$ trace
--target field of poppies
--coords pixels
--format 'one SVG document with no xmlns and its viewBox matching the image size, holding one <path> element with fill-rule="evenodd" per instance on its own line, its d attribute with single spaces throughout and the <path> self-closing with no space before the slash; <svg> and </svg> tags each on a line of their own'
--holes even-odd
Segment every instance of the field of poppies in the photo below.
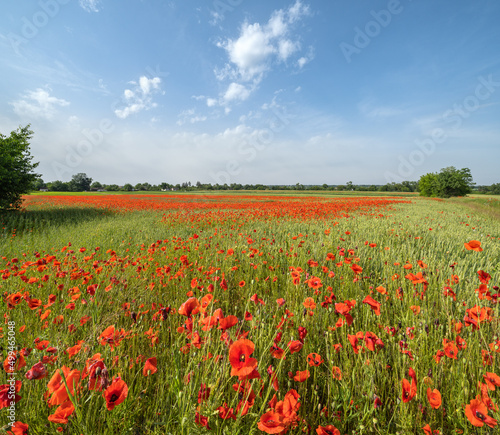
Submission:
<svg viewBox="0 0 500 435">
<path fill-rule="evenodd" d="M 0 285 L 4 317 L 0 335 L 4 371 L 0 383 L 0 433 L 19 434 L 286 434 L 492 434 L 498 432 L 500 375 L 499 285 L 500 271 L 500 223 L 497 219 L 473 212 L 460 202 L 406 197 L 360 197 L 168 194 L 164 195 L 54 195 L 27 196 L 22 214 L 0 214 Z"/>
</svg>

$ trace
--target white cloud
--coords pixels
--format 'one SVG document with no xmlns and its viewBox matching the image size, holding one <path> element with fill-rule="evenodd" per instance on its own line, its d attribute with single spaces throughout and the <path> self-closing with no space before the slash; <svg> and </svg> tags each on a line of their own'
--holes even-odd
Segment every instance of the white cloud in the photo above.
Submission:
<svg viewBox="0 0 500 435">
<path fill-rule="evenodd" d="M 230 60 L 237 68 L 242 80 L 246 81 L 251 80 L 263 74 L 268 68 L 268 59 L 277 49 L 272 43 L 271 39 L 272 35 L 267 29 L 261 27 L 259 23 L 252 24 L 244 23 L 241 30 L 240 37 L 235 40 L 228 40 L 224 46 L 229 56 Z"/>
<path fill-rule="evenodd" d="M 161 84 L 161 80 L 158 76 L 149 80 L 145 75 L 139 78 L 139 83 L 131 82 L 130 83 L 135 85 L 135 89 L 125 89 L 123 96 L 126 104 L 124 108 L 115 110 L 115 115 L 119 118 L 124 119 L 133 114 L 156 107 L 156 103 L 153 102 L 152 96 L 156 93 L 161 92 L 160 86 Z"/>
<path fill-rule="evenodd" d="M 298 67 L 301 69 L 308 63 L 314 59 L 314 51 L 312 47 L 309 47 L 308 51 L 306 55 L 299 58 L 297 62 Z"/>
<path fill-rule="evenodd" d="M 216 70 L 216 76 L 220 81 L 229 78 L 234 81 L 246 82 L 253 81 L 255 86 L 261 81 L 265 73 L 271 69 L 274 62 L 280 63 L 289 59 L 292 55 L 300 50 L 300 43 L 297 36 L 293 35 L 293 24 L 309 13 L 309 8 L 298 0 L 287 10 L 281 9 L 273 12 L 268 22 L 264 24 L 256 23 L 251 24 L 246 22 L 241 25 L 239 37 L 232 39 L 230 38 L 223 42 L 219 42 L 218 46 L 226 50 L 230 63 L 225 65 L 223 69 Z M 311 56 L 305 56 L 301 62 L 302 66 L 310 60 Z"/>
<path fill-rule="evenodd" d="M 266 24 L 244 22 L 241 26 L 239 36 L 233 39 L 229 38 L 216 44 L 227 52 L 228 62 L 223 67 L 214 69 L 215 77 L 220 81 L 227 80 L 231 81 L 224 93 L 220 95 L 219 100 L 212 98 L 207 98 L 207 106 L 211 107 L 217 104 L 225 106 L 225 114 L 229 113 L 231 108 L 227 106 L 230 102 L 247 100 L 257 88 L 267 72 L 271 70 L 274 64 L 278 64 L 286 62 L 302 48 L 297 35 L 293 35 L 293 24 L 309 13 L 309 7 L 303 4 L 300 0 L 296 0 L 294 4 L 287 9 L 274 10 Z M 311 48 L 308 54 L 293 62 L 302 67 L 313 58 Z"/>
<path fill-rule="evenodd" d="M 284 39 L 279 41 L 279 56 L 280 60 L 286 61 L 290 56 L 300 48 L 300 44 L 298 42 L 294 42 L 287 39 Z"/>
<path fill-rule="evenodd" d="M 212 107 L 216 105 L 217 104 L 217 100 L 213 98 L 207 98 L 206 103 L 208 107 Z"/>
<path fill-rule="evenodd" d="M 308 62 L 308 59 L 305 57 L 300 57 L 302 58 L 299 58 L 297 62 L 300 69 L 301 68 Z"/>
<path fill-rule="evenodd" d="M 299 20 L 300 19 L 304 16 L 306 16 L 310 14 L 309 6 L 308 5 L 304 5 L 300 0 L 296 0 L 295 4 L 288 9 L 288 19 L 290 23 L 292 23 Z"/>
<path fill-rule="evenodd" d="M 198 122 L 202 122 L 207 120 L 207 116 L 201 116 L 196 114 L 195 109 L 190 109 L 182 111 L 179 115 L 178 114 L 179 119 L 176 123 L 179 127 L 187 123 L 189 123 L 193 124 Z"/>
<path fill-rule="evenodd" d="M 232 82 L 229 86 L 224 96 L 224 101 L 229 102 L 234 100 L 238 100 L 242 101 L 246 100 L 249 96 L 252 91 L 239 83 Z"/>
<path fill-rule="evenodd" d="M 159 77 L 155 77 L 152 79 L 148 79 L 147 77 L 143 76 L 141 78 L 140 76 L 139 84 L 142 91 L 145 95 L 149 94 L 151 91 L 151 89 L 158 89 L 159 85 L 161 84 L 161 80 Z"/>
<path fill-rule="evenodd" d="M 100 0 L 79 0 L 80 5 L 85 11 L 90 12 L 99 12 L 99 6 Z"/>
<path fill-rule="evenodd" d="M 279 10 L 274 12 L 269 20 L 267 27 L 269 32 L 270 32 L 270 36 L 274 37 L 278 37 L 284 35 L 288 31 L 287 25 L 284 20 L 285 15 L 283 10 Z"/>
<path fill-rule="evenodd" d="M 53 118 L 57 111 L 57 107 L 64 107 L 70 104 L 68 101 L 51 96 L 48 91 L 39 88 L 34 91 L 29 91 L 18 100 L 10 103 L 13 107 L 14 112 L 19 116 L 26 117 L 43 118 L 49 120 Z"/>
</svg>

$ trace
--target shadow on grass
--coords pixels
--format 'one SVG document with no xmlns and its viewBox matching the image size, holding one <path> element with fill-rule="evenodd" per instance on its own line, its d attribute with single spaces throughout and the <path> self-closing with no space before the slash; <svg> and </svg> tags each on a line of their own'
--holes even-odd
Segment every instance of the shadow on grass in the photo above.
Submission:
<svg viewBox="0 0 500 435">
<path fill-rule="evenodd" d="M 0 228 L 3 232 L 11 233 L 15 232 L 18 236 L 27 231 L 37 231 L 49 228 L 78 225 L 82 223 L 100 220 L 113 215 L 112 211 L 96 208 L 84 207 L 66 207 L 62 208 L 56 208 L 33 210 L 11 211 L 0 211 Z"/>
</svg>

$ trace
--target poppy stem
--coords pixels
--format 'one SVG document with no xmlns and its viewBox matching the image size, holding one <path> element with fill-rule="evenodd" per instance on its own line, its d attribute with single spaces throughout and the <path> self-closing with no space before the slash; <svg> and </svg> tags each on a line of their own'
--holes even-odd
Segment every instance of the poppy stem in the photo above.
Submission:
<svg viewBox="0 0 500 435">
<path fill-rule="evenodd" d="M 81 411 L 78 406 L 78 403 L 75 396 L 71 393 L 69 388 L 64 374 L 62 369 L 59 369 L 59 371 L 66 389 L 68 396 L 74 407 L 76 416 L 77 417 L 78 425 L 81 426 L 81 429 L 85 435 L 88 435 L 88 432 L 82 416 Z"/>
</svg>

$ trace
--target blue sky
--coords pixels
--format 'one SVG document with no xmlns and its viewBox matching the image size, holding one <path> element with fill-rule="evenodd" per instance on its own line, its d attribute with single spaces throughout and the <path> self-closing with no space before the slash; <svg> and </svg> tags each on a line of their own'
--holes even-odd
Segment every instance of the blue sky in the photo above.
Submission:
<svg viewBox="0 0 500 435">
<path fill-rule="evenodd" d="M 389 0 L 384 1 L 296 0 L 170 0 L 25 0 L 0 4 L 0 94 L 0 132 L 5 134 L 28 122 L 35 133 L 30 147 L 45 181 L 67 180 L 80 171 L 103 183 L 171 182 L 302 184 L 384 184 L 391 181 L 416 180 L 423 174 L 449 166 L 470 168 L 476 184 L 500 183 L 500 2 L 493 0 L 475 1 Z"/>
</svg>

